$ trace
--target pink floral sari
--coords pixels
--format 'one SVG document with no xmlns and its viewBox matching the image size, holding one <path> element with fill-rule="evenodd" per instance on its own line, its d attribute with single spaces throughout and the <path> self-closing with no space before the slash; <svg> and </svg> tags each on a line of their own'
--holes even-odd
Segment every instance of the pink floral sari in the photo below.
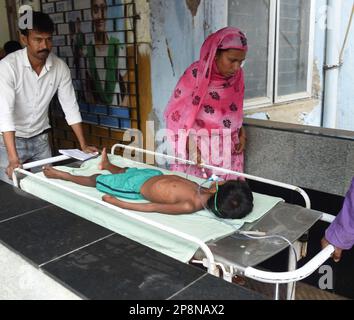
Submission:
<svg viewBox="0 0 354 320">
<path fill-rule="evenodd" d="M 184 158 L 193 158 L 188 154 L 186 135 L 196 131 L 198 139 L 198 145 L 202 155 L 202 161 L 211 165 L 236 171 L 243 172 L 243 153 L 237 155 L 235 148 L 239 143 L 239 132 L 243 122 L 244 77 L 242 68 L 233 76 L 227 78 L 220 74 L 215 61 L 215 57 L 218 49 L 237 49 L 247 51 L 247 41 L 245 36 L 238 28 L 227 27 L 212 34 L 206 39 L 201 49 L 200 60 L 191 65 L 180 79 L 169 102 L 164 115 L 168 129 L 175 135 L 169 139 L 176 156 Z M 205 171 L 196 166 L 190 166 L 178 163 L 171 165 L 171 170 L 185 172 L 189 174 L 204 178 L 213 174 L 209 170 Z M 236 176 L 219 174 L 221 172 L 214 172 L 225 179 L 236 179 Z"/>
</svg>

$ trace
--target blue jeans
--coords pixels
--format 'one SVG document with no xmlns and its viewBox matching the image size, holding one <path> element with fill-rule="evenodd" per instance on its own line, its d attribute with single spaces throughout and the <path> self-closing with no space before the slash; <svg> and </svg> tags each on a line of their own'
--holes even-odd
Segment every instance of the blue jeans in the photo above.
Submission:
<svg viewBox="0 0 354 320">
<path fill-rule="evenodd" d="M 44 133 L 31 138 L 22 138 L 16 137 L 16 147 L 19 159 L 22 164 L 52 157 L 51 149 L 49 144 L 48 135 L 47 133 Z M 6 148 L 2 137 L 0 135 L 0 180 L 12 184 L 12 180 L 9 179 L 6 173 L 6 169 L 8 165 L 8 158 Z M 41 168 L 33 168 L 32 172 L 37 172 L 41 170 Z"/>
</svg>

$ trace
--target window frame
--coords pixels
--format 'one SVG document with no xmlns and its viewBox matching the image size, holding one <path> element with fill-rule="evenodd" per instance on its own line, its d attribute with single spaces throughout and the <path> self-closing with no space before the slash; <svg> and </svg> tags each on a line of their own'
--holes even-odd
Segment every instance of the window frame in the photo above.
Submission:
<svg viewBox="0 0 354 320">
<path fill-rule="evenodd" d="M 275 30 L 276 24 L 276 4 L 277 0 L 270 0 L 269 17 L 269 22 L 268 51 L 268 68 L 267 72 L 268 76 L 267 79 L 267 92 L 266 96 L 257 98 L 245 99 L 244 104 L 244 109 L 249 110 L 265 106 L 269 106 L 273 104 L 273 83 L 275 75 L 275 58 L 274 60 L 275 52 L 275 48 L 276 44 L 275 41 L 275 37 L 271 30 Z M 229 2 L 229 0 L 226 1 Z"/>
<path fill-rule="evenodd" d="M 293 94 L 281 96 L 278 95 L 279 72 L 279 40 L 280 34 L 279 30 L 280 24 L 280 0 L 276 0 L 277 5 L 276 12 L 277 10 L 277 15 L 276 19 L 277 23 L 276 28 L 276 50 L 274 60 L 275 58 L 275 66 L 274 89 L 274 104 L 288 102 L 301 99 L 310 98 L 312 95 L 312 85 L 314 57 L 314 42 L 315 20 L 315 10 L 316 0 L 310 0 L 310 9 L 309 38 L 308 59 L 307 82 L 307 87 L 306 91 L 301 92 Z"/>
<path fill-rule="evenodd" d="M 244 110 L 250 110 L 262 107 L 267 107 L 279 104 L 312 97 L 314 54 L 315 22 L 316 6 L 316 0 L 309 0 L 311 4 L 310 8 L 309 39 L 307 85 L 306 91 L 283 96 L 278 96 L 279 62 L 279 38 L 280 16 L 280 0 L 270 0 L 269 17 L 268 62 L 267 93 L 267 95 L 263 97 L 247 99 L 244 100 Z M 226 0 L 226 25 L 229 25 L 229 14 L 228 10 L 229 6 L 229 0 Z"/>
</svg>

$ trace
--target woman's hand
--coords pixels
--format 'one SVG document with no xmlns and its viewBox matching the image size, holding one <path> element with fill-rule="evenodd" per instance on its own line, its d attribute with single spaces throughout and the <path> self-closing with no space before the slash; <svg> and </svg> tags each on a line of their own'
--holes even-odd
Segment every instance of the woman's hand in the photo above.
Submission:
<svg viewBox="0 0 354 320">
<path fill-rule="evenodd" d="M 245 136 L 241 136 L 240 138 L 239 136 L 239 143 L 240 144 L 236 145 L 235 150 L 236 154 L 242 154 L 240 153 L 244 152 L 246 145 L 246 138 Z"/>
<path fill-rule="evenodd" d="M 202 157 L 200 149 L 197 147 L 197 166 L 200 167 L 202 167 L 200 166 L 204 163 Z"/>
<path fill-rule="evenodd" d="M 204 163 L 203 162 L 201 151 L 197 145 L 194 139 L 189 139 L 189 135 L 187 138 L 186 148 L 187 146 L 187 154 L 189 155 L 189 159 L 196 162 L 198 167 L 201 167 L 199 166 Z"/>
<path fill-rule="evenodd" d="M 241 154 L 246 148 L 246 140 L 247 142 L 246 133 L 244 127 L 241 127 L 239 133 L 239 145 L 238 143 L 235 147 L 235 153 L 237 154 Z"/>
</svg>

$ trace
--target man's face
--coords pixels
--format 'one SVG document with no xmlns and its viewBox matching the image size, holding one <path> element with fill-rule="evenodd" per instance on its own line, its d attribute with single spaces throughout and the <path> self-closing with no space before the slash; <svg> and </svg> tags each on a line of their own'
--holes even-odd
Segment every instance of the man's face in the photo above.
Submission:
<svg viewBox="0 0 354 320">
<path fill-rule="evenodd" d="M 50 33 L 40 32 L 33 30 L 29 30 L 29 32 L 27 36 L 22 36 L 22 41 L 26 44 L 28 52 L 29 55 L 36 58 L 36 59 L 44 61 L 48 58 L 48 56 L 52 49 L 52 34 Z"/>
<path fill-rule="evenodd" d="M 91 9 L 92 11 L 92 18 L 94 22 L 96 32 L 105 32 L 105 28 L 107 13 L 107 5 L 105 0 L 93 0 Z"/>
</svg>

